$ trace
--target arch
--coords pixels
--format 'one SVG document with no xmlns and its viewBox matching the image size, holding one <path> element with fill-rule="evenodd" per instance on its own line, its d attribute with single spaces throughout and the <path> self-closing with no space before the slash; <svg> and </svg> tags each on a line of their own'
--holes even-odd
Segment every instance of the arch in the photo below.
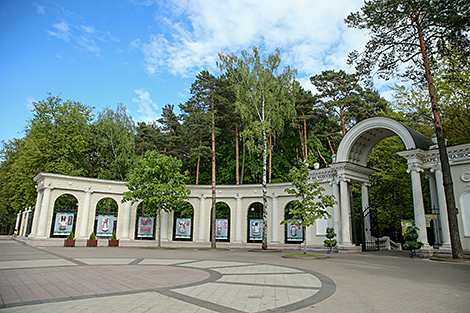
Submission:
<svg viewBox="0 0 470 313">
<path fill-rule="evenodd" d="M 263 204 L 257 201 L 253 201 L 249 206 L 247 212 L 247 242 L 261 242 L 263 234 Z"/>
<path fill-rule="evenodd" d="M 461 207 L 462 213 L 462 222 L 463 226 L 464 236 L 470 236 L 470 192 L 465 192 L 461 195 L 460 200 Z"/>
<path fill-rule="evenodd" d="M 341 141 L 337 151 L 336 163 L 345 162 L 349 162 L 364 166 L 366 166 L 368 157 L 373 147 L 382 140 L 395 135 L 399 136 L 404 143 L 407 150 L 416 149 L 428 150 L 432 143 L 430 140 L 420 133 L 401 123 L 391 118 L 385 117 L 373 117 L 358 123 L 348 131 Z"/>
<path fill-rule="evenodd" d="M 304 235 L 302 226 L 300 226 L 294 225 L 289 222 L 285 224 L 284 229 L 285 240 L 283 241 L 287 244 L 298 244 L 304 241 Z M 289 202 L 285 205 L 284 212 L 284 220 L 288 220 L 292 218 L 294 216 L 290 213 L 290 209 L 294 206 L 300 202 L 297 200 L 293 200 Z"/>
<path fill-rule="evenodd" d="M 62 237 L 67 236 L 71 233 L 75 233 L 76 219 L 77 214 L 78 210 L 78 199 L 73 195 L 69 193 L 63 193 L 56 198 L 55 198 L 53 207 L 52 222 L 53 226 L 50 231 L 50 237 Z"/>
<path fill-rule="evenodd" d="M 102 197 L 97 203 L 95 209 L 95 233 L 97 237 L 111 237 L 116 231 L 117 221 L 119 206 L 115 199 L 108 197 Z"/>
<path fill-rule="evenodd" d="M 231 214 L 231 208 L 227 203 L 219 200 L 216 204 L 216 240 L 221 241 L 230 242 Z M 211 231 L 212 233 L 212 226 Z"/>
<path fill-rule="evenodd" d="M 180 208 L 176 211 L 175 209 L 174 213 L 173 240 L 180 241 L 192 241 L 193 239 L 194 212 L 195 212 L 194 206 L 189 202 L 185 200 L 185 205 Z"/>
</svg>

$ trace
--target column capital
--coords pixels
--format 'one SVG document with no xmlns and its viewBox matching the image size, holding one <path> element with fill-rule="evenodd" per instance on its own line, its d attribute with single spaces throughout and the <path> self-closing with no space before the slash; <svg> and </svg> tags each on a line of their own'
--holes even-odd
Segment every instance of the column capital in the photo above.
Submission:
<svg viewBox="0 0 470 313">
<path fill-rule="evenodd" d="M 424 172 L 424 168 L 423 170 L 421 163 L 415 162 L 411 162 L 413 163 L 409 163 L 408 166 L 407 173 L 415 172 L 420 173 L 420 172 Z"/>
</svg>

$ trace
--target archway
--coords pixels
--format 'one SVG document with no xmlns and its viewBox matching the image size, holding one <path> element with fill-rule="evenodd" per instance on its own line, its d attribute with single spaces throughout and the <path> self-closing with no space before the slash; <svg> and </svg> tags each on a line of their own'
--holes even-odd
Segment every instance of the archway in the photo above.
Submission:
<svg viewBox="0 0 470 313">
<path fill-rule="evenodd" d="M 284 240 L 286 244 L 298 244 L 304 241 L 304 229 L 300 226 L 291 224 L 293 223 L 288 222 L 285 226 L 284 230 L 285 236 L 285 240 Z M 284 220 L 288 220 L 292 218 L 293 217 L 291 213 L 290 212 L 291 208 L 295 207 L 296 205 L 300 204 L 298 200 L 296 200 L 289 202 L 286 206 L 284 212 Z M 299 219 L 297 220 L 300 222 L 303 220 Z"/>
<path fill-rule="evenodd" d="M 423 135 L 407 126 L 387 117 L 374 117 L 363 121 L 357 124 L 346 133 L 339 146 L 335 163 L 330 166 L 337 170 L 337 179 L 334 184 L 339 184 L 335 195 L 339 201 L 339 205 L 334 213 L 336 222 L 340 220 L 341 230 L 341 244 L 347 246 L 352 244 L 352 223 L 351 218 L 355 212 L 352 212 L 351 183 L 359 183 L 361 190 L 362 209 L 369 207 L 368 192 L 369 176 L 374 172 L 367 168 L 367 161 L 370 153 L 374 146 L 385 138 L 397 135 L 404 143 L 407 151 L 418 151 L 407 156 L 403 155 L 408 161 L 408 170 L 411 174 L 413 190 L 413 202 L 416 227 L 420 228 L 419 240 L 427 245 L 427 239 L 423 197 L 420 174 L 423 170 L 421 161 L 417 156 L 421 150 L 428 150 L 431 144 L 430 140 Z M 339 223 L 335 222 L 335 226 Z"/>
<path fill-rule="evenodd" d="M 247 216 L 247 242 L 251 243 L 256 242 L 258 243 L 262 241 L 263 237 L 263 204 L 260 202 L 255 202 L 249 205 Z"/>
<path fill-rule="evenodd" d="M 155 240 L 155 218 L 147 216 L 146 213 L 144 202 L 140 202 L 138 206 L 136 212 L 135 235 L 136 240 Z"/>
<path fill-rule="evenodd" d="M 112 236 L 116 231 L 118 211 L 118 204 L 114 199 L 110 198 L 103 198 L 96 204 L 95 223 L 94 228 L 96 236 L 103 238 L 108 238 Z"/>
<path fill-rule="evenodd" d="M 227 203 L 223 202 L 217 202 L 216 205 L 216 241 L 225 242 L 230 242 L 230 207 Z M 212 234 L 212 227 L 209 233 Z"/>
<path fill-rule="evenodd" d="M 72 231 L 75 235 L 76 218 L 78 209 L 78 201 L 74 195 L 68 194 L 63 194 L 57 198 L 54 203 L 52 222 L 50 237 L 67 237 Z"/>
<path fill-rule="evenodd" d="M 193 234 L 194 208 L 191 203 L 185 201 L 185 204 L 177 210 L 174 211 L 173 240 L 180 241 L 193 241 Z"/>
</svg>

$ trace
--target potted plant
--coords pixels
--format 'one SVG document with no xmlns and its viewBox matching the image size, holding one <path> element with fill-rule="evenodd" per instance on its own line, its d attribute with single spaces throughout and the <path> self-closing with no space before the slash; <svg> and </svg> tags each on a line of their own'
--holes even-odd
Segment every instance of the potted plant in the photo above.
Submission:
<svg viewBox="0 0 470 313">
<path fill-rule="evenodd" d="M 64 246 L 67 247 L 74 247 L 75 245 L 75 241 L 73 233 L 73 231 L 71 231 L 67 238 L 64 241 Z"/>
<path fill-rule="evenodd" d="M 328 239 L 324 240 L 324 246 L 328 248 L 327 253 L 330 253 L 337 244 L 337 240 L 333 238 L 337 235 L 336 234 L 333 227 L 327 227 L 326 233 L 325 237 Z M 335 252 L 338 252 L 336 249 Z"/>
<path fill-rule="evenodd" d="M 90 235 L 89 239 L 87 241 L 87 247 L 97 247 L 97 244 L 98 240 L 97 240 L 95 235 L 93 231 Z"/>
<path fill-rule="evenodd" d="M 118 247 L 119 245 L 119 241 L 116 236 L 115 232 L 114 231 L 111 237 L 112 238 L 108 240 L 108 246 L 111 247 Z"/>
<path fill-rule="evenodd" d="M 406 250 L 411 250 L 410 258 L 411 257 L 412 257 L 416 254 L 416 250 L 420 250 L 423 245 L 423 243 L 417 240 L 419 236 L 418 232 L 419 228 L 413 225 L 414 226 L 409 226 L 406 228 L 404 236 L 405 242 L 402 247 Z"/>
</svg>

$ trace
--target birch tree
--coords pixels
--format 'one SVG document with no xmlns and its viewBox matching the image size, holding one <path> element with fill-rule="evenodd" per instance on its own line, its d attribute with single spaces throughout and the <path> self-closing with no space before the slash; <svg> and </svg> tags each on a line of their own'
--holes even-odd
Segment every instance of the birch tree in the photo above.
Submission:
<svg viewBox="0 0 470 313">
<path fill-rule="evenodd" d="M 295 116 L 295 106 L 293 92 L 296 71 L 287 66 L 281 69 L 280 49 L 264 58 L 257 47 L 253 47 L 251 52 L 241 51 L 241 58 L 233 54 L 219 53 L 220 62 L 216 65 L 222 70 L 226 72 L 234 87 L 236 96 L 236 111 L 247 125 L 242 134 L 249 140 L 253 148 L 259 141 L 261 144 L 263 169 L 262 174 L 263 206 L 263 219 L 264 223 L 263 232 L 262 249 L 267 249 L 267 170 L 268 138 L 275 129 L 282 129 L 285 122 Z"/>
</svg>

